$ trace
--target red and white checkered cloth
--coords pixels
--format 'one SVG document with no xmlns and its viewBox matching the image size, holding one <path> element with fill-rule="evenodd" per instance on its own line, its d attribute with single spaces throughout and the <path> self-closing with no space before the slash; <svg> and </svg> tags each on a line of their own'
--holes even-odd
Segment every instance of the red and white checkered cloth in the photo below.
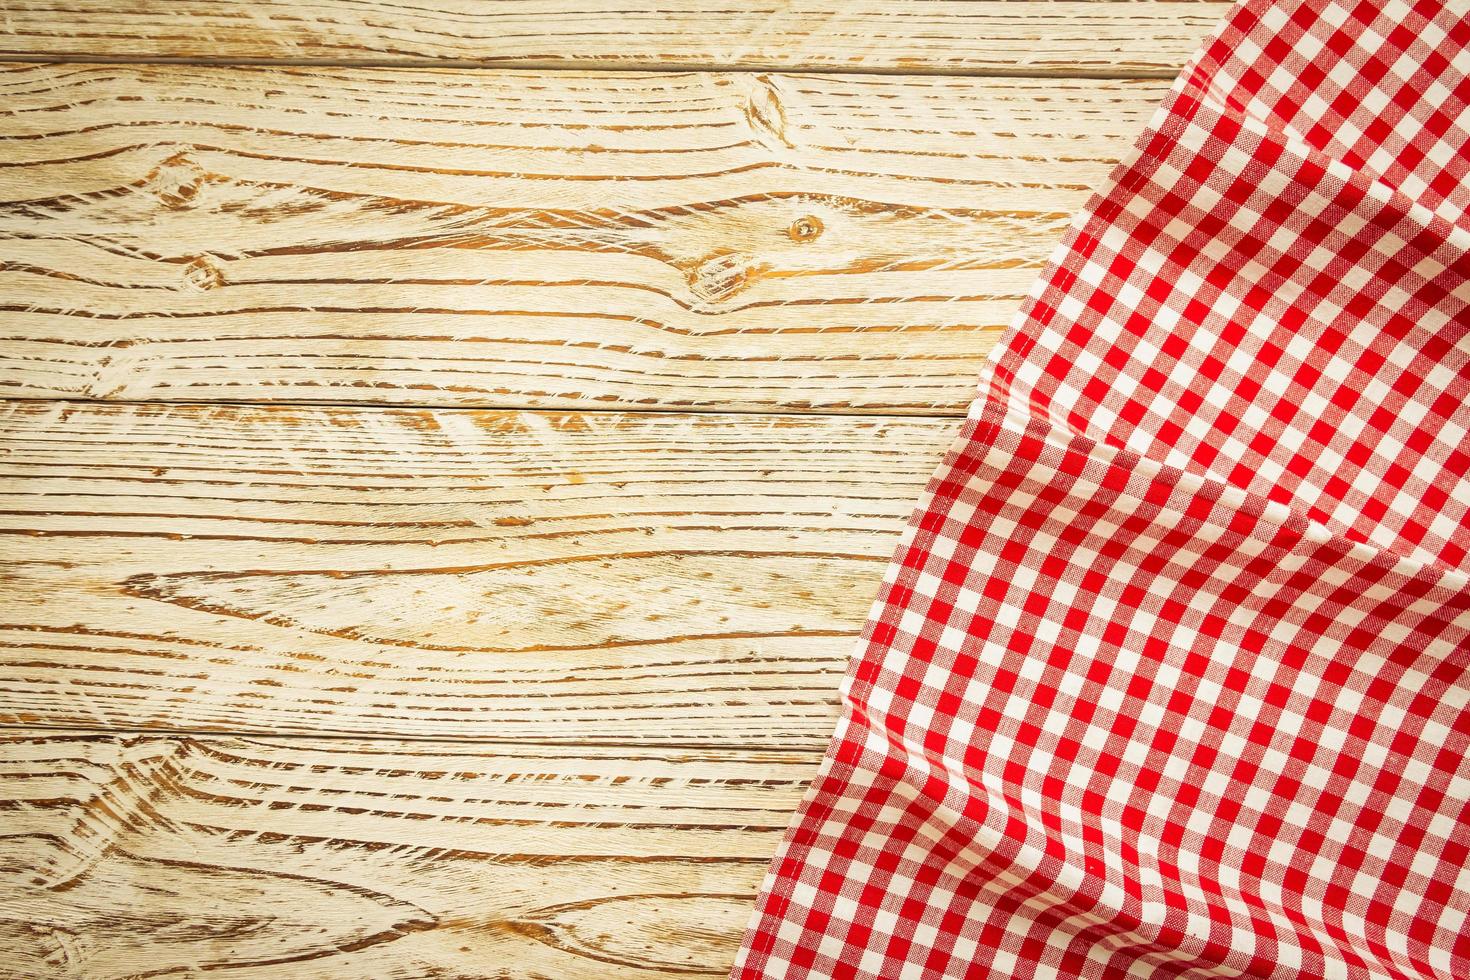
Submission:
<svg viewBox="0 0 1470 980">
<path fill-rule="evenodd" d="M 1074 225 L 982 376 L 978 399 L 903 537 L 844 685 L 844 711 L 831 750 L 774 860 L 734 973 L 735 978 L 1180 977 L 1470 977 L 1470 476 L 1470 1 L 1246 0 L 1194 57 L 1131 154 Z"/>
</svg>

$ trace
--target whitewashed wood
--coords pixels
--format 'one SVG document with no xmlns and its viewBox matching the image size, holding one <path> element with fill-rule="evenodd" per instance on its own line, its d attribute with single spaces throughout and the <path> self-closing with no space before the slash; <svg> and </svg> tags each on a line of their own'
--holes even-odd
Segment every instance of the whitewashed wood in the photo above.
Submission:
<svg viewBox="0 0 1470 980">
<path fill-rule="evenodd" d="M 963 414 L 980 366 L 1076 210 L 1146 123 L 1163 83 L 723 74 L 635 74 L 61 65 L 0 70 L 0 392 L 22 397 L 349 402 L 526 407 L 613 407 Z"/>
<path fill-rule="evenodd" d="M 0 740 L 0 940 L 5 976 L 13 978 L 99 978 L 215 974 L 244 978 L 477 977 L 653 978 L 726 975 L 766 862 L 818 761 L 814 753 L 564 749 L 425 742 L 164 737 L 8 732 Z"/>
<path fill-rule="evenodd" d="M 396 66 L 395 70 L 18 64 L 0 69 L 0 393 L 27 398 L 263 401 L 275 408 L 29 402 L 0 407 L 0 726 L 0 974 L 29 978 L 221 974 L 233 977 L 653 978 L 725 975 L 766 863 L 832 729 L 837 682 L 900 525 L 957 423 L 950 420 L 325 409 L 288 402 L 961 414 L 977 368 L 1072 213 L 1144 124 L 1163 84 L 940 77 L 991 74 L 1168 78 L 1224 8 L 1223 3 L 828 1 L 739 8 L 685 0 L 634 11 L 609 2 L 313 1 L 10 0 L 0 11 L 0 58 L 261 61 Z M 413 64 L 536 68 L 525 72 L 410 69 Z M 608 67 L 660 71 L 641 75 L 542 70 Z M 751 74 L 773 68 L 857 75 Z"/>
<path fill-rule="evenodd" d="M 957 421 L 788 416 L 530 413 L 17 402 L 0 411 L 0 573 L 0 723 L 164 730 L 200 730 L 816 747 L 831 736 L 839 680 L 900 529 L 957 425 Z"/>
<path fill-rule="evenodd" d="M 0 24 L 0 54 L 39 57 L 246 59 L 417 64 L 438 63 L 565 68 L 758 68 L 970 73 L 999 72 L 1172 76 L 1227 8 L 1229 3 L 1168 0 L 1071 0 L 1067 2 L 1019 2 L 1015 0 L 786 0 L 740 4 L 701 0 L 670 0 L 642 7 L 617 0 L 312 0 L 130 0 L 7 0 Z"/>
</svg>

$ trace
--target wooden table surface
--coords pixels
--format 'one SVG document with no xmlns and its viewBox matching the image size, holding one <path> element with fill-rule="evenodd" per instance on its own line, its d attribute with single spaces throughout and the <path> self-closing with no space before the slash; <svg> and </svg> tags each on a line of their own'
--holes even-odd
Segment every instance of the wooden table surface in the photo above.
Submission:
<svg viewBox="0 0 1470 980">
<path fill-rule="evenodd" d="M 714 978 L 727 972 L 765 865 L 833 727 L 839 677 L 898 531 L 965 409 L 976 371 L 1073 213 L 1141 128 L 1180 64 L 1225 8 L 1213 0 L 784 0 L 751 4 L 669 0 L 651 9 L 605 0 L 0 0 L 0 536 L 0 808 L 0 973 L 7 977 Z"/>
</svg>

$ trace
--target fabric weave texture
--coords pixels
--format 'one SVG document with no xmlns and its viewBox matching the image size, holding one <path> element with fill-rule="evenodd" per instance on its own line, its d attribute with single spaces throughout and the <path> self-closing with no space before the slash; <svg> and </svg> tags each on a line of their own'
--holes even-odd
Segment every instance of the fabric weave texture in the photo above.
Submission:
<svg viewBox="0 0 1470 980">
<path fill-rule="evenodd" d="M 1470 977 L 1470 331 L 1470 0 L 1244 0 L 1188 64 L 1142 137 L 1077 219 L 983 372 L 973 407 L 902 537 L 843 685 L 843 713 L 825 760 L 772 863 L 734 972 L 734 978 L 1185 977 Z"/>
</svg>

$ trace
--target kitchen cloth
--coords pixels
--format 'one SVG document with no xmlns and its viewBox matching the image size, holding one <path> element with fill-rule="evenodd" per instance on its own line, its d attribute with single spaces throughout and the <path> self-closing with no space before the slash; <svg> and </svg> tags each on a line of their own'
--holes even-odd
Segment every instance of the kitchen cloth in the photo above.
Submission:
<svg viewBox="0 0 1470 980">
<path fill-rule="evenodd" d="M 1181 977 L 1470 977 L 1470 677 L 1470 312 L 1470 0 L 1248 0 L 1236 5 L 1186 67 L 1143 135 L 1075 222 L 981 375 L 977 400 L 907 527 L 843 684 L 841 718 L 829 752 L 769 868 L 734 978 Z"/>
</svg>

